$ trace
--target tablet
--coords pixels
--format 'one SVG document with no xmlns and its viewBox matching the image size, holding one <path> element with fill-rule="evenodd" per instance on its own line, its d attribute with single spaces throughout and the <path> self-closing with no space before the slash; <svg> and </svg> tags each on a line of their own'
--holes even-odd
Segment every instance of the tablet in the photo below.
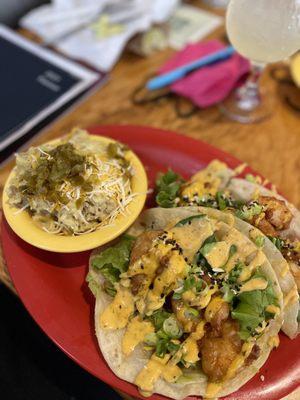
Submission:
<svg viewBox="0 0 300 400">
<path fill-rule="evenodd" d="M 65 106 L 73 99 L 77 99 L 79 95 L 84 93 L 95 84 L 100 81 L 103 75 L 93 71 L 52 51 L 30 41 L 1 24 L 0 26 L 0 122 L 0 152 L 24 135 L 52 114 L 57 114 L 58 110 L 65 110 Z"/>
</svg>

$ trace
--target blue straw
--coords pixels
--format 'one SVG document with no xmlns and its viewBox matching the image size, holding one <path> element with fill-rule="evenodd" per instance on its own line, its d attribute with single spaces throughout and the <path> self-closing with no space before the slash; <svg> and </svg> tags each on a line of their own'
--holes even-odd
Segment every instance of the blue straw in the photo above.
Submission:
<svg viewBox="0 0 300 400">
<path fill-rule="evenodd" d="M 176 81 L 181 79 L 190 72 L 200 68 L 211 64 L 220 61 L 225 60 L 232 56 L 235 50 L 232 46 L 229 46 L 224 49 L 218 51 L 214 53 L 208 55 L 197 60 L 175 69 L 174 70 L 164 74 L 156 77 L 152 79 L 147 82 L 146 86 L 148 90 L 153 90 L 160 89 L 173 83 Z"/>
</svg>

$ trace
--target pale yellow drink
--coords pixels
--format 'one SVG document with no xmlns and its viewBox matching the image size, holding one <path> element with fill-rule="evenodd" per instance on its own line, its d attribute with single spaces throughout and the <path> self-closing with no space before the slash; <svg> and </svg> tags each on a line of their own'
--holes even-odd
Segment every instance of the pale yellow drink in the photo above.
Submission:
<svg viewBox="0 0 300 400">
<path fill-rule="evenodd" d="M 231 0 L 228 7 L 226 21 L 227 33 L 232 44 L 239 53 L 254 62 L 263 64 L 280 61 L 293 54 L 300 49 L 300 0 Z"/>
</svg>

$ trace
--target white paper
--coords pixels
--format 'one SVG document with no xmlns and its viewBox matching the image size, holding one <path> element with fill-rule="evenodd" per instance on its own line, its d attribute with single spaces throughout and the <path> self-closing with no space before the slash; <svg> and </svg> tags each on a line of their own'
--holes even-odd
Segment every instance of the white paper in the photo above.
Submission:
<svg viewBox="0 0 300 400">
<path fill-rule="evenodd" d="M 38 34 L 45 42 L 53 45 L 68 56 L 84 61 L 96 68 L 106 72 L 114 66 L 130 38 L 140 32 L 147 31 L 153 23 L 160 23 L 166 21 L 175 10 L 181 0 L 55 0 L 49 5 L 45 5 L 31 12 L 21 19 L 20 25 Z M 103 15 L 109 16 L 109 24 L 117 24 L 122 26 L 122 31 L 109 37 L 98 38 L 92 26 Z"/>
<path fill-rule="evenodd" d="M 202 39 L 222 24 L 223 18 L 216 15 L 193 6 L 185 5 L 181 5 L 176 11 L 172 17 L 170 22 L 169 45 L 176 50 L 181 50 L 189 43 L 193 43 Z"/>
</svg>

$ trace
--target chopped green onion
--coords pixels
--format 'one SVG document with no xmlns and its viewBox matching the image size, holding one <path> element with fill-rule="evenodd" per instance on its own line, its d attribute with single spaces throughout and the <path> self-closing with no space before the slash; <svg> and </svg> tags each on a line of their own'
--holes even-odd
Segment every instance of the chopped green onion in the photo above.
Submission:
<svg viewBox="0 0 300 400">
<path fill-rule="evenodd" d="M 176 319 L 172 316 L 170 317 L 164 321 L 163 325 L 163 329 L 166 334 L 170 337 L 174 339 L 180 338 L 182 336 L 183 332 Z"/>
<path fill-rule="evenodd" d="M 172 298 L 175 300 L 180 300 L 182 297 L 182 293 L 184 292 L 180 291 L 182 292 L 174 292 Z"/>
<path fill-rule="evenodd" d="M 179 350 L 180 346 L 180 345 L 171 341 L 167 343 L 167 350 L 172 354 L 176 353 Z"/>
<path fill-rule="evenodd" d="M 196 282 L 195 286 L 196 292 L 200 292 L 202 289 L 205 282 L 203 281 L 205 280 L 200 279 L 199 278 Z"/>
<path fill-rule="evenodd" d="M 157 337 L 160 339 L 169 339 L 169 337 L 167 333 L 163 330 L 159 330 L 157 333 Z"/>
<path fill-rule="evenodd" d="M 144 342 L 149 346 L 156 346 L 158 339 L 156 334 L 152 332 L 152 333 L 147 334 L 144 339 Z"/>
<path fill-rule="evenodd" d="M 196 279 L 195 276 L 191 275 L 190 277 L 186 278 L 184 282 L 183 289 L 185 291 L 189 290 L 194 287 L 196 283 Z"/>
<path fill-rule="evenodd" d="M 256 246 L 260 248 L 264 246 L 265 242 L 265 237 L 261 235 L 257 236 L 254 240 L 254 244 L 255 242 Z"/>
<path fill-rule="evenodd" d="M 190 268 L 190 273 L 196 274 L 196 275 L 201 273 L 202 271 L 201 267 L 197 266 L 199 265 L 193 264 Z"/>
<path fill-rule="evenodd" d="M 187 318 L 195 318 L 199 316 L 199 311 L 197 309 L 193 308 L 187 308 L 189 309 L 185 310 L 184 314 L 186 317 Z"/>
<path fill-rule="evenodd" d="M 159 358 L 163 358 L 165 355 L 167 351 L 167 347 L 168 341 L 164 339 L 160 339 L 162 340 L 158 340 L 156 347 L 156 354 Z"/>
<path fill-rule="evenodd" d="M 178 300 L 182 298 L 182 294 L 187 291 L 192 289 L 195 288 L 196 292 L 200 292 L 201 291 L 203 287 L 204 281 L 196 275 L 190 275 L 183 281 L 183 285 L 179 288 L 175 289 L 172 297 L 174 300 Z"/>
<path fill-rule="evenodd" d="M 171 313 L 168 312 L 162 309 L 163 310 L 158 310 L 153 313 L 150 318 L 150 319 L 154 326 L 156 330 L 157 331 L 161 329 L 165 320 L 171 316 Z"/>
</svg>

